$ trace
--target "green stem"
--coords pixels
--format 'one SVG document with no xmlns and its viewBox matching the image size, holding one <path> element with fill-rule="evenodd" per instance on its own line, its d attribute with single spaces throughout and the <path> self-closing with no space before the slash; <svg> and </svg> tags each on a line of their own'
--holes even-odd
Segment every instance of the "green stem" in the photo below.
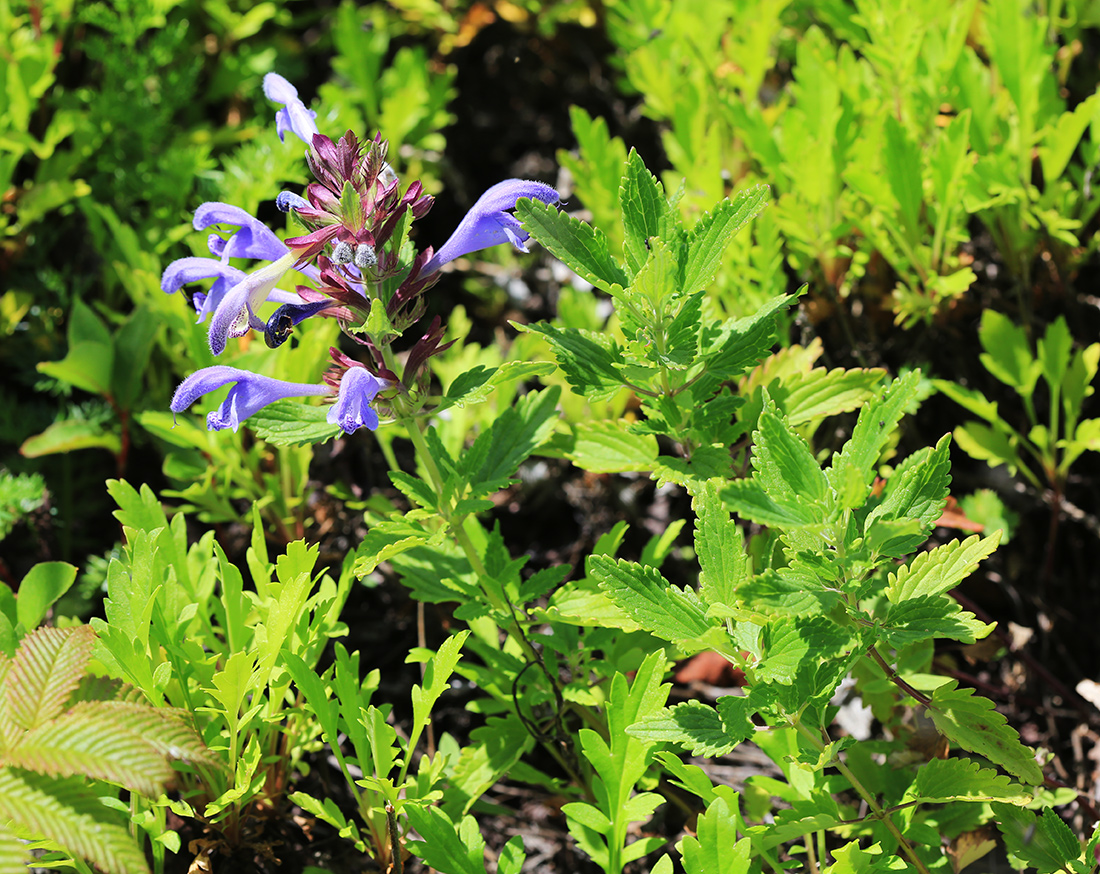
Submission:
<svg viewBox="0 0 1100 874">
<path fill-rule="evenodd" d="M 897 842 L 899 846 L 920 874 L 932 874 L 888 814 L 880 807 L 874 796 L 859 780 L 847 765 L 838 757 L 832 762 L 838 771 L 847 779 L 854 789 L 867 804 L 872 816 L 882 822 Z M 820 752 L 825 749 L 826 744 L 800 721 L 796 720 L 792 726 Z"/>
</svg>

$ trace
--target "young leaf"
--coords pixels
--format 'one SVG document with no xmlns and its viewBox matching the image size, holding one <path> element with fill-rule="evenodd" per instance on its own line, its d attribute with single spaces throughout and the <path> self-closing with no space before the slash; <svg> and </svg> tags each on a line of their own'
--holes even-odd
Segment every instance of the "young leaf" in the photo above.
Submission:
<svg viewBox="0 0 1100 874">
<path fill-rule="evenodd" d="M 700 563 L 700 593 L 708 603 L 732 606 L 737 602 L 737 588 L 752 575 L 750 562 L 744 548 L 744 540 L 739 526 L 733 521 L 720 496 L 724 480 L 706 480 L 693 496 L 692 507 L 696 515 L 695 536 L 695 547 Z"/>
<path fill-rule="evenodd" d="M 623 377 L 615 365 L 624 362 L 621 347 L 611 336 L 601 333 L 569 328 L 558 328 L 546 323 L 536 323 L 525 327 L 515 326 L 523 330 L 539 333 L 547 337 L 552 347 L 558 363 L 575 393 L 588 397 L 594 401 L 608 400 L 623 388 Z"/>
<path fill-rule="evenodd" d="M 725 799 L 718 797 L 709 804 L 705 813 L 697 819 L 695 837 L 685 837 L 680 845 L 686 874 L 746 874 L 750 871 L 751 841 L 747 837 L 737 840 L 738 818 Z"/>
<path fill-rule="evenodd" d="M 997 547 L 1001 534 L 997 532 L 985 539 L 976 534 L 964 541 L 953 541 L 928 552 L 919 554 L 910 564 L 891 574 L 886 594 L 891 603 L 896 604 L 913 597 L 936 595 L 946 592 L 970 575 L 977 567 L 979 562 L 990 555 Z"/>
<path fill-rule="evenodd" d="M 754 434 L 753 466 L 755 470 L 754 479 L 762 485 L 765 491 L 773 500 L 784 501 L 792 497 L 808 504 L 820 504 L 827 495 L 828 489 L 826 478 L 803 439 L 793 433 L 764 389 L 764 406 L 758 421 L 758 429 Z"/>
<path fill-rule="evenodd" d="M 734 200 L 723 199 L 711 213 L 703 213 L 687 237 L 688 252 L 684 273 L 683 289 L 689 292 L 698 291 L 706 288 L 713 281 L 721 266 L 723 257 L 733 238 L 740 229 L 766 208 L 769 194 L 768 185 L 758 185 L 738 192 Z"/>
<path fill-rule="evenodd" d="M 656 463 L 659 450 L 656 437 L 648 434 L 636 434 L 626 431 L 626 422 L 598 421 L 578 422 L 574 427 L 574 441 L 572 449 L 565 455 L 581 469 L 599 473 L 634 471 L 651 471 Z"/>
<path fill-rule="evenodd" d="M 876 463 L 903 415 L 918 396 L 920 377 L 919 371 L 912 371 L 889 385 L 875 401 L 865 406 L 861 411 L 851 437 L 839 454 L 835 455 L 828 475 L 831 484 L 836 488 L 844 467 L 848 465 L 861 474 L 864 482 L 870 485 L 876 472 Z"/>
<path fill-rule="evenodd" d="M 485 874 L 484 852 L 485 844 L 478 830 L 476 822 L 472 816 L 464 816 L 458 829 L 450 817 L 441 809 L 433 807 L 423 807 L 417 804 L 407 804 L 404 809 L 411 826 L 423 837 L 424 841 L 408 841 L 407 848 L 431 867 L 444 874 Z"/>
<path fill-rule="evenodd" d="M 626 169 L 619 191 L 619 198 L 625 232 L 624 253 L 626 264 L 632 275 L 636 275 L 649 258 L 650 239 L 660 235 L 662 221 L 669 208 L 661 185 L 645 166 L 641 158 L 635 150 L 631 149 L 626 161 Z"/>
</svg>

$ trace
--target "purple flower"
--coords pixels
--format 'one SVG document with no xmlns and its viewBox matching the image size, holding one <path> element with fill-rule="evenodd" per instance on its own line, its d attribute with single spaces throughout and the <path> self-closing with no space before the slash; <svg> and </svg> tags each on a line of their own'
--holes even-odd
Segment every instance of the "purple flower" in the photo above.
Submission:
<svg viewBox="0 0 1100 874">
<path fill-rule="evenodd" d="M 228 366 L 211 366 L 198 371 L 185 379 L 174 394 L 170 407 L 174 414 L 186 409 L 200 397 L 231 383 L 235 383 L 218 409 L 207 414 L 208 430 L 238 429 L 240 423 L 265 406 L 279 400 L 292 397 L 331 394 L 332 390 L 328 385 L 293 383 L 275 379 Z"/>
<path fill-rule="evenodd" d="M 196 209 L 193 220 L 194 230 L 203 230 L 217 224 L 235 225 L 239 228 L 226 240 L 217 235 L 210 235 L 208 246 L 212 254 L 223 259 L 234 257 L 273 261 L 284 255 L 288 249 L 268 227 L 241 208 L 221 202 L 206 202 Z"/>
<path fill-rule="evenodd" d="M 214 355 L 219 355 L 224 351 L 229 337 L 243 336 L 251 327 L 263 332 L 268 325 L 256 315 L 256 311 L 262 303 L 269 299 L 277 284 L 293 266 L 297 257 L 295 253 L 288 250 L 281 258 L 247 275 L 228 290 L 214 308 L 208 335 L 209 346 Z M 301 303 L 301 299 L 296 297 L 296 302 Z"/>
<path fill-rule="evenodd" d="M 524 197 L 548 203 L 557 203 L 561 197 L 554 188 L 540 182 L 512 179 L 494 185 L 482 195 L 462 220 L 456 230 L 425 266 L 421 274 L 429 274 L 437 270 L 444 264 L 466 254 L 510 241 L 520 252 L 527 252 L 526 241 L 530 238 L 519 221 L 507 211 L 513 209 L 518 199 Z"/>
<path fill-rule="evenodd" d="M 277 111 L 276 116 L 277 133 L 281 141 L 285 142 L 284 136 L 287 131 L 292 132 L 308 145 L 312 144 L 312 137 L 319 132 L 315 123 L 316 112 L 309 110 L 299 98 L 297 90 L 283 77 L 275 73 L 270 73 L 264 76 L 263 89 L 266 97 L 271 101 L 284 104 L 284 108 Z"/>
<path fill-rule="evenodd" d="M 370 405 L 378 393 L 388 387 L 389 383 L 376 377 L 362 366 L 351 366 L 344 374 L 340 381 L 338 397 L 334 405 L 328 410 L 327 421 L 332 424 L 337 424 L 348 434 L 352 434 L 361 426 L 373 431 L 379 427 L 379 417 Z"/>
<path fill-rule="evenodd" d="M 246 278 L 246 274 L 228 263 L 231 257 L 276 261 L 291 251 L 268 227 L 239 207 L 219 202 L 206 202 L 196 210 L 193 221 L 196 230 L 203 230 L 216 224 L 236 225 L 238 229 L 227 239 L 212 233 L 208 239 L 208 248 L 216 258 L 188 257 L 171 262 L 162 274 L 161 287 L 164 292 L 173 293 L 185 285 L 205 279 L 215 278 L 215 282 L 206 294 L 195 294 L 194 303 L 199 314 L 198 323 L 203 322 L 207 316 L 216 311 L 226 294 Z M 301 298 L 296 294 L 272 290 L 267 299 L 279 303 L 301 303 Z M 301 272 L 315 281 L 319 278 L 316 268 L 310 265 L 300 268 Z"/>
</svg>

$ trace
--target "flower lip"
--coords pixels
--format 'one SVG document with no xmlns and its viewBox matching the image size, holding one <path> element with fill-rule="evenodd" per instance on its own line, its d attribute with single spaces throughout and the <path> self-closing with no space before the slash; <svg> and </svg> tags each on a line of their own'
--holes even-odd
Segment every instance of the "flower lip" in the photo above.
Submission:
<svg viewBox="0 0 1100 874">
<path fill-rule="evenodd" d="M 214 311 L 209 330 L 208 338 L 210 349 L 217 356 L 224 351 L 228 338 L 232 336 L 243 336 L 251 326 L 265 331 L 267 325 L 256 318 L 255 311 L 268 297 L 282 278 L 292 267 L 296 259 L 295 252 L 288 251 L 280 259 L 246 276 L 226 292 Z"/>
<path fill-rule="evenodd" d="M 373 375 L 364 367 L 357 365 L 349 367 L 340 380 L 337 402 L 328 410 L 327 421 L 332 424 L 338 424 L 349 436 L 361 427 L 365 427 L 373 431 L 379 427 L 379 416 L 370 405 L 379 392 L 389 387 L 389 383 Z"/>
<path fill-rule="evenodd" d="M 521 252 L 528 251 L 525 244 L 529 237 L 519 221 L 507 211 L 514 208 L 518 199 L 525 197 L 547 203 L 557 203 L 560 199 L 558 192 L 552 187 L 536 181 L 510 179 L 499 183 L 486 190 L 462 220 L 451 236 L 424 267 L 423 274 L 435 272 L 443 265 L 463 255 L 509 241 Z"/>
<path fill-rule="evenodd" d="M 218 409 L 209 413 L 207 419 L 208 430 L 238 429 L 240 423 L 262 408 L 278 400 L 294 397 L 332 394 L 332 388 L 323 384 L 293 383 L 264 376 L 230 366 L 216 365 L 199 370 L 187 377 L 177 389 L 169 406 L 174 414 L 184 411 L 201 396 L 233 383 L 229 393 Z"/>
</svg>

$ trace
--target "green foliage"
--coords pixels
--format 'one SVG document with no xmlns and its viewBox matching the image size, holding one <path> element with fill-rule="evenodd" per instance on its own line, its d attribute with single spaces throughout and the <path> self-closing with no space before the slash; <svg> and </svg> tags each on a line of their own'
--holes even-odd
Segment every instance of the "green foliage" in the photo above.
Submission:
<svg viewBox="0 0 1100 874">
<path fill-rule="evenodd" d="M 193 765 L 209 764 L 213 761 L 183 712 L 140 704 L 118 687 L 97 687 L 87 682 L 86 672 L 96 638 L 88 625 L 68 628 L 39 628 L 24 637 L 13 657 L 0 656 L 0 673 L 4 677 L 0 697 L 0 831 L 9 844 L 12 838 L 33 839 L 114 872 L 147 872 L 145 856 L 125 826 L 125 820 L 100 802 L 102 798 L 118 799 L 108 783 L 156 798 L 174 778 L 173 759 Z M 26 858 L 26 848 L 17 853 L 10 847 L 12 857 Z"/>
<path fill-rule="evenodd" d="M 1076 350 L 1064 316 L 1049 324 L 1034 350 L 1024 330 L 999 313 L 989 310 L 983 313 L 979 336 L 984 351 L 979 359 L 989 373 L 1019 396 L 1027 420 L 1027 430 L 1013 426 L 980 391 L 943 380 L 935 381 L 936 388 L 987 424 L 972 422 L 959 426 L 954 433 L 957 444 L 972 457 L 996 467 L 1004 464 L 1012 475 L 1019 471 L 1036 487 L 1048 486 L 1061 496 L 1072 464 L 1086 451 L 1100 451 L 1100 419 L 1082 418 L 1084 403 L 1093 393 L 1092 383 L 1100 365 L 1100 342 Z M 1041 416 L 1036 406 L 1036 394 L 1040 378 L 1046 385 L 1047 415 Z"/>
<path fill-rule="evenodd" d="M 293 681 L 287 664 L 295 659 L 314 668 L 328 639 L 347 632 L 338 617 L 352 583 L 346 573 L 337 584 L 326 574 L 314 579 L 317 550 L 297 540 L 271 562 L 258 512 L 254 510 L 252 541 L 246 557 L 253 587 L 245 588 L 243 576 L 209 534 L 189 545 L 184 515 L 178 513 L 169 523 L 157 499 L 146 486 L 139 492 L 121 480 L 108 483 L 125 536 L 125 554 L 108 568 L 105 619 L 92 620 L 99 637 L 97 656 L 111 674 L 133 685 L 152 705 L 178 707 L 193 713 L 200 732 L 215 759 L 213 766 L 195 769 L 183 775 L 185 810 L 234 836 L 248 810 L 280 787 L 321 728 L 302 716 L 288 713 L 288 694 Z"/>
</svg>

